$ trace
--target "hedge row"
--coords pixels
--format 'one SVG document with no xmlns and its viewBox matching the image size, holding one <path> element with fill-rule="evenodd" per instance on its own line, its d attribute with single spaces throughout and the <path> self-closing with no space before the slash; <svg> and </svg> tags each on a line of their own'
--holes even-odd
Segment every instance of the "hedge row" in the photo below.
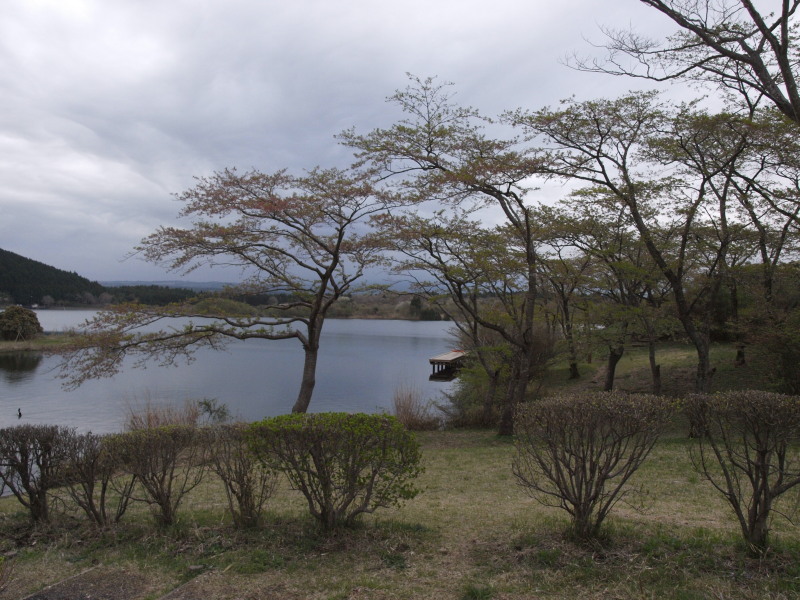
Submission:
<svg viewBox="0 0 800 600">
<path fill-rule="evenodd" d="M 418 494 L 413 481 L 421 473 L 419 444 L 393 416 L 331 413 L 285 415 L 249 425 L 226 425 L 204 428 L 182 425 L 147 428 L 114 435 L 79 434 L 65 427 L 24 425 L 0 430 L 0 485 L 9 488 L 37 522 L 49 519 L 48 497 L 63 489 L 96 525 L 107 526 L 121 520 L 130 502 L 148 502 L 159 525 L 174 524 L 182 498 L 210 471 L 223 481 L 233 522 L 240 527 L 256 526 L 280 473 L 306 498 L 310 513 L 324 529 L 350 524 L 362 514 L 399 504 Z M 800 485 L 800 397 L 757 391 L 742 391 L 711 395 L 693 395 L 678 401 L 653 396 L 594 393 L 552 397 L 525 404 L 516 412 L 516 452 L 511 465 L 518 482 L 543 504 L 559 507 L 571 514 L 571 534 L 580 539 L 594 538 L 614 505 L 628 493 L 628 481 L 646 459 L 667 423 L 678 410 L 686 411 L 693 434 L 689 452 L 695 469 L 719 492 L 738 518 L 744 539 L 755 554 L 763 554 L 768 548 L 769 521 L 779 497 Z"/>
<path fill-rule="evenodd" d="M 325 528 L 351 524 L 361 515 L 414 497 L 417 492 L 411 481 L 421 472 L 419 444 L 392 416 L 333 413 L 277 417 L 249 425 L 221 425 L 200 428 L 188 425 L 168 425 L 109 435 L 79 434 L 73 429 L 59 426 L 23 425 L 0 430 L 0 485 L 9 489 L 29 512 L 33 521 L 49 521 L 51 496 L 55 493 L 66 493 L 94 524 L 104 527 L 120 521 L 132 501 L 150 504 L 156 522 L 163 527 L 175 524 L 182 499 L 212 471 L 224 485 L 232 520 L 239 527 L 257 526 L 280 472 L 306 497 L 311 515 Z"/>
</svg>

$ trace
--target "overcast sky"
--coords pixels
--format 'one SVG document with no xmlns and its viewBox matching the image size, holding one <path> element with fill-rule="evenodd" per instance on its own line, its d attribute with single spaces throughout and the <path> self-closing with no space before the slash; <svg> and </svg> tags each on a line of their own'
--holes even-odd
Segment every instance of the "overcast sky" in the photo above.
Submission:
<svg viewBox="0 0 800 600">
<path fill-rule="evenodd" d="M 393 123 L 400 115 L 384 98 L 407 85 L 406 72 L 454 82 L 458 101 L 492 115 L 516 107 L 535 109 L 573 95 L 580 99 L 617 95 L 635 86 L 634 81 L 576 72 L 561 64 L 570 52 L 593 53 L 589 40 L 602 42 L 599 26 L 633 27 L 651 35 L 672 31 L 668 21 L 633 0 L 83 0 L 4 0 L 0 31 L 0 247 L 95 280 L 166 280 L 178 277 L 137 259 L 123 260 L 140 239 L 163 224 L 172 224 L 180 207 L 172 195 L 192 185 L 192 179 L 226 167 L 271 171 L 347 164 L 349 155 L 332 137 L 350 126 L 363 132 Z M 231 280 L 231 274 L 204 271 L 190 276 L 195 280 Z"/>
</svg>

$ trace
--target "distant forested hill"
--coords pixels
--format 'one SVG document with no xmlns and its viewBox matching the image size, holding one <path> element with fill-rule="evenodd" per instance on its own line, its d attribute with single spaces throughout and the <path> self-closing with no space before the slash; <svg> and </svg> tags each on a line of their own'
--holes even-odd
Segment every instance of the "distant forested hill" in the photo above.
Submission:
<svg viewBox="0 0 800 600">
<path fill-rule="evenodd" d="M 156 305 L 179 301 L 197 295 L 191 290 L 152 285 L 105 287 L 97 282 L 89 280 L 73 272 L 68 272 L 5 250 L 0 249 L 0 303 L 16 303 L 25 305 L 38 304 L 43 306 L 58 305 L 90 305 L 132 301 Z"/>
<path fill-rule="evenodd" d="M 96 303 L 101 295 L 106 291 L 99 283 L 91 281 L 73 272 L 68 272 L 5 250 L 0 249 L 0 297 L 5 296 L 6 301 L 22 304 L 61 304 L 65 303 L 90 304 Z"/>
</svg>

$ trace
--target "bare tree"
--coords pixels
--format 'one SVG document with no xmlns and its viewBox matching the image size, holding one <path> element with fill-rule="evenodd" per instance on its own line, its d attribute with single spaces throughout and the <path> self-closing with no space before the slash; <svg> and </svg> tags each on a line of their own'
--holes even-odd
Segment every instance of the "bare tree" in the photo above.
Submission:
<svg viewBox="0 0 800 600">
<path fill-rule="evenodd" d="M 159 427 L 135 430 L 111 436 L 106 441 L 110 451 L 123 470 L 136 478 L 141 487 L 142 495 L 131 492 L 131 499 L 148 504 L 153 508 L 153 516 L 158 525 L 168 527 L 176 523 L 179 505 L 186 495 L 201 483 L 205 474 L 206 448 L 200 442 L 198 431 L 195 427 L 183 425 L 171 425 Z"/>
<path fill-rule="evenodd" d="M 798 23 L 796 14 L 800 0 L 780 0 L 776 12 L 765 13 L 751 0 L 640 0 L 641 3 L 658 11 L 677 25 L 678 31 L 663 41 L 649 39 L 631 30 L 606 29 L 608 56 L 603 60 L 576 59 L 574 63 L 578 68 L 590 71 L 637 77 L 657 81 L 678 80 L 711 84 L 741 97 L 749 108 L 762 104 L 764 99 L 796 124 L 800 124 L 800 94 L 798 90 Z"/>
</svg>

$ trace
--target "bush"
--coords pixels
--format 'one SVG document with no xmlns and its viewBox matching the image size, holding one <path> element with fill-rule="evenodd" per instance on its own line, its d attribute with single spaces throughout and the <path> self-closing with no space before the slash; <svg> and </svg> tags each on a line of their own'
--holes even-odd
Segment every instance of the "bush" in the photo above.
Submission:
<svg viewBox="0 0 800 600">
<path fill-rule="evenodd" d="M 137 430 L 108 437 L 110 450 L 125 471 L 136 477 L 144 492 L 142 496 L 132 496 L 133 500 L 145 502 L 154 509 L 154 518 L 159 526 L 171 526 L 176 522 L 178 507 L 184 496 L 202 482 L 205 470 L 203 445 L 199 443 L 197 428 L 185 425 L 173 425 Z"/>
<path fill-rule="evenodd" d="M 305 496 L 312 516 L 326 529 L 352 524 L 361 514 L 374 512 L 377 508 L 397 505 L 419 493 L 410 482 L 421 472 L 419 443 L 394 417 L 383 415 L 324 413 L 320 414 L 291 414 L 264 420 L 250 426 L 249 444 L 260 460 L 269 468 L 273 468 L 286 474 L 292 486 Z"/>
<path fill-rule="evenodd" d="M 693 430 L 697 433 L 690 453 L 695 467 L 722 495 L 731 506 L 740 525 L 743 537 L 753 554 L 762 555 L 768 548 L 769 521 L 776 501 L 780 496 L 800 483 L 800 396 L 790 396 L 761 391 L 734 391 L 711 395 L 691 395 L 686 400 L 686 408 Z"/>
<path fill-rule="evenodd" d="M 7 341 L 20 341 L 32 339 L 43 332 L 43 330 L 34 311 L 18 306 L 10 306 L 0 313 L 0 338 Z"/>
<path fill-rule="evenodd" d="M 223 482 L 233 522 L 236 527 L 243 528 L 255 527 L 259 524 L 263 511 L 263 507 L 274 491 L 277 474 L 260 463 L 249 449 L 246 442 L 246 426 L 240 424 L 215 426 L 207 431 L 211 453 L 210 467 Z"/>
<path fill-rule="evenodd" d="M 90 520 L 101 528 L 119 522 L 127 509 L 136 480 L 135 475 L 120 475 L 120 459 L 115 454 L 109 444 L 109 436 L 101 436 L 89 432 L 84 434 L 70 436 L 67 445 L 67 463 L 64 478 L 65 489 L 74 502 L 83 510 Z M 115 505 L 111 500 L 114 491 Z"/>
<path fill-rule="evenodd" d="M 672 411 L 670 402 L 663 398 L 645 395 L 625 395 L 614 391 L 550 397 L 520 406 L 515 417 L 516 439 L 516 453 L 512 467 L 514 475 L 536 500 L 544 505 L 558 507 L 568 512 L 572 519 L 570 534 L 577 539 L 584 540 L 596 537 L 605 518 L 613 507 L 625 494 L 628 481 L 650 452 Z"/>
<path fill-rule="evenodd" d="M 166 426 L 178 425 L 183 426 L 196 426 L 204 411 L 202 402 L 185 399 L 182 405 L 178 406 L 171 404 L 156 404 L 149 397 L 143 405 L 138 406 L 128 405 L 125 426 L 126 431 L 156 428 Z"/>
<path fill-rule="evenodd" d="M 67 462 L 69 441 L 75 434 L 73 429 L 59 426 L 33 425 L 21 425 L 0 430 L 0 479 L 3 483 L 29 512 L 33 522 L 47 522 L 49 518 L 49 509 L 48 496 L 51 490 L 61 484 Z"/>
<path fill-rule="evenodd" d="M 423 401 L 419 390 L 406 386 L 401 386 L 394 391 L 393 399 L 394 415 L 408 430 L 417 431 L 435 430 L 441 428 L 442 420 L 439 415 L 434 412 L 436 407 L 432 401 Z"/>
</svg>

